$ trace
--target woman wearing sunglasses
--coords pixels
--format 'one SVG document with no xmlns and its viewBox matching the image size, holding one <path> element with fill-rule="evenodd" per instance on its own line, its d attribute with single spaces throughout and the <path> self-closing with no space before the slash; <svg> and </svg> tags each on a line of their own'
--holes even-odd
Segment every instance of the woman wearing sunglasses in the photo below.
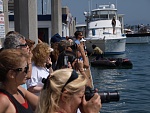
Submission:
<svg viewBox="0 0 150 113">
<path fill-rule="evenodd" d="M 32 113 L 36 106 L 37 105 L 38 97 L 26 90 L 19 85 L 21 85 L 26 83 L 28 70 L 29 68 L 27 62 L 29 57 L 26 53 L 21 50 L 17 49 L 4 49 L 0 54 L 0 84 L 1 82 L 0 89 L 0 113 Z"/>
<path fill-rule="evenodd" d="M 68 69 L 64 68 L 66 69 L 60 69 L 53 72 L 48 78 L 43 80 L 44 84 L 43 88 L 41 92 L 39 102 L 36 111 L 36 113 L 77 113 L 78 108 L 80 108 L 81 112 L 82 113 L 99 113 L 101 106 L 100 96 L 96 92 L 94 95 L 89 101 L 86 101 L 85 98 L 84 91 L 85 93 L 85 88 L 87 81 L 86 77 L 78 73 L 76 73 L 76 71 L 72 69 Z"/>
</svg>

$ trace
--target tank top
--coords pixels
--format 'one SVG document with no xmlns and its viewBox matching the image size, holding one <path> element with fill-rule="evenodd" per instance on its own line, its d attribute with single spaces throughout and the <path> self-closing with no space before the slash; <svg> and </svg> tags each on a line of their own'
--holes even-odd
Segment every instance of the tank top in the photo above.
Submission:
<svg viewBox="0 0 150 113">
<path fill-rule="evenodd" d="M 27 104 L 28 108 L 26 108 L 16 100 L 13 96 L 14 95 L 12 95 L 8 92 L 2 89 L 0 89 L 0 92 L 6 95 L 6 97 L 7 95 L 9 99 L 15 107 L 16 108 L 16 112 L 19 113 L 34 113 L 31 107 L 28 103 L 27 101 L 28 106 Z M 18 91 L 25 100 L 26 102 L 26 100 L 22 92 L 18 89 Z"/>
</svg>

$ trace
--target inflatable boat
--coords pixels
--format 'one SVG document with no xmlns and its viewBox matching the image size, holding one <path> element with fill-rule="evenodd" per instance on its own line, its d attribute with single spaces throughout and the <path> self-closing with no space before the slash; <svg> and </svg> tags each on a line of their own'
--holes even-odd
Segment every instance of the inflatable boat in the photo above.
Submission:
<svg viewBox="0 0 150 113">
<path fill-rule="evenodd" d="M 131 61 L 129 59 L 125 58 L 102 58 L 98 60 L 94 60 L 94 59 L 90 62 L 92 67 L 93 66 L 99 67 L 105 69 L 113 69 L 117 68 L 122 69 L 132 69 L 133 65 Z"/>
</svg>

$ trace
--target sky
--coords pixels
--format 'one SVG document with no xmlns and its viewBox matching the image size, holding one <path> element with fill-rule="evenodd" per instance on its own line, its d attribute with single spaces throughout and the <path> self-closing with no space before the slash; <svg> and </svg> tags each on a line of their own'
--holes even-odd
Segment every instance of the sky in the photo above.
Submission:
<svg viewBox="0 0 150 113">
<path fill-rule="evenodd" d="M 83 14 L 84 11 L 89 11 L 89 3 L 91 3 L 92 8 L 96 8 L 96 5 L 108 5 L 109 3 L 111 4 L 115 4 L 118 10 L 119 15 L 120 14 L 124 14 L 124 24 L 132 25 L 143 24 L 145 25 L 150 24 L 150 0 L 62 0 L 62 6 L 68 6 L 72 15 L 72 16 L 77 18 L 77 24 L 84 23 L 85 19 L 84 15 Z"/>
</svg>

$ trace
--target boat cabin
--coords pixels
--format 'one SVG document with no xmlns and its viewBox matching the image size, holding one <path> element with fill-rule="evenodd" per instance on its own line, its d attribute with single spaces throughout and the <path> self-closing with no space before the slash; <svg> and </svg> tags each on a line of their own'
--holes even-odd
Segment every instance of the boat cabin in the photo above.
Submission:
<svg viewBox="0 0 150 113">
<path fill-rule="evenodd" d="M 100 8 L 92 10 L 91 13 L 92 17 L 91 15 L 91 21 L 100 20 L 109 20 L 113 18 L 115 16 L 116 18 L 117 13 L 117 9 L 115 9 L 115 5 L 113 4 L 109 5 L 101 5 L 99 6 Z"/>
</svg>

